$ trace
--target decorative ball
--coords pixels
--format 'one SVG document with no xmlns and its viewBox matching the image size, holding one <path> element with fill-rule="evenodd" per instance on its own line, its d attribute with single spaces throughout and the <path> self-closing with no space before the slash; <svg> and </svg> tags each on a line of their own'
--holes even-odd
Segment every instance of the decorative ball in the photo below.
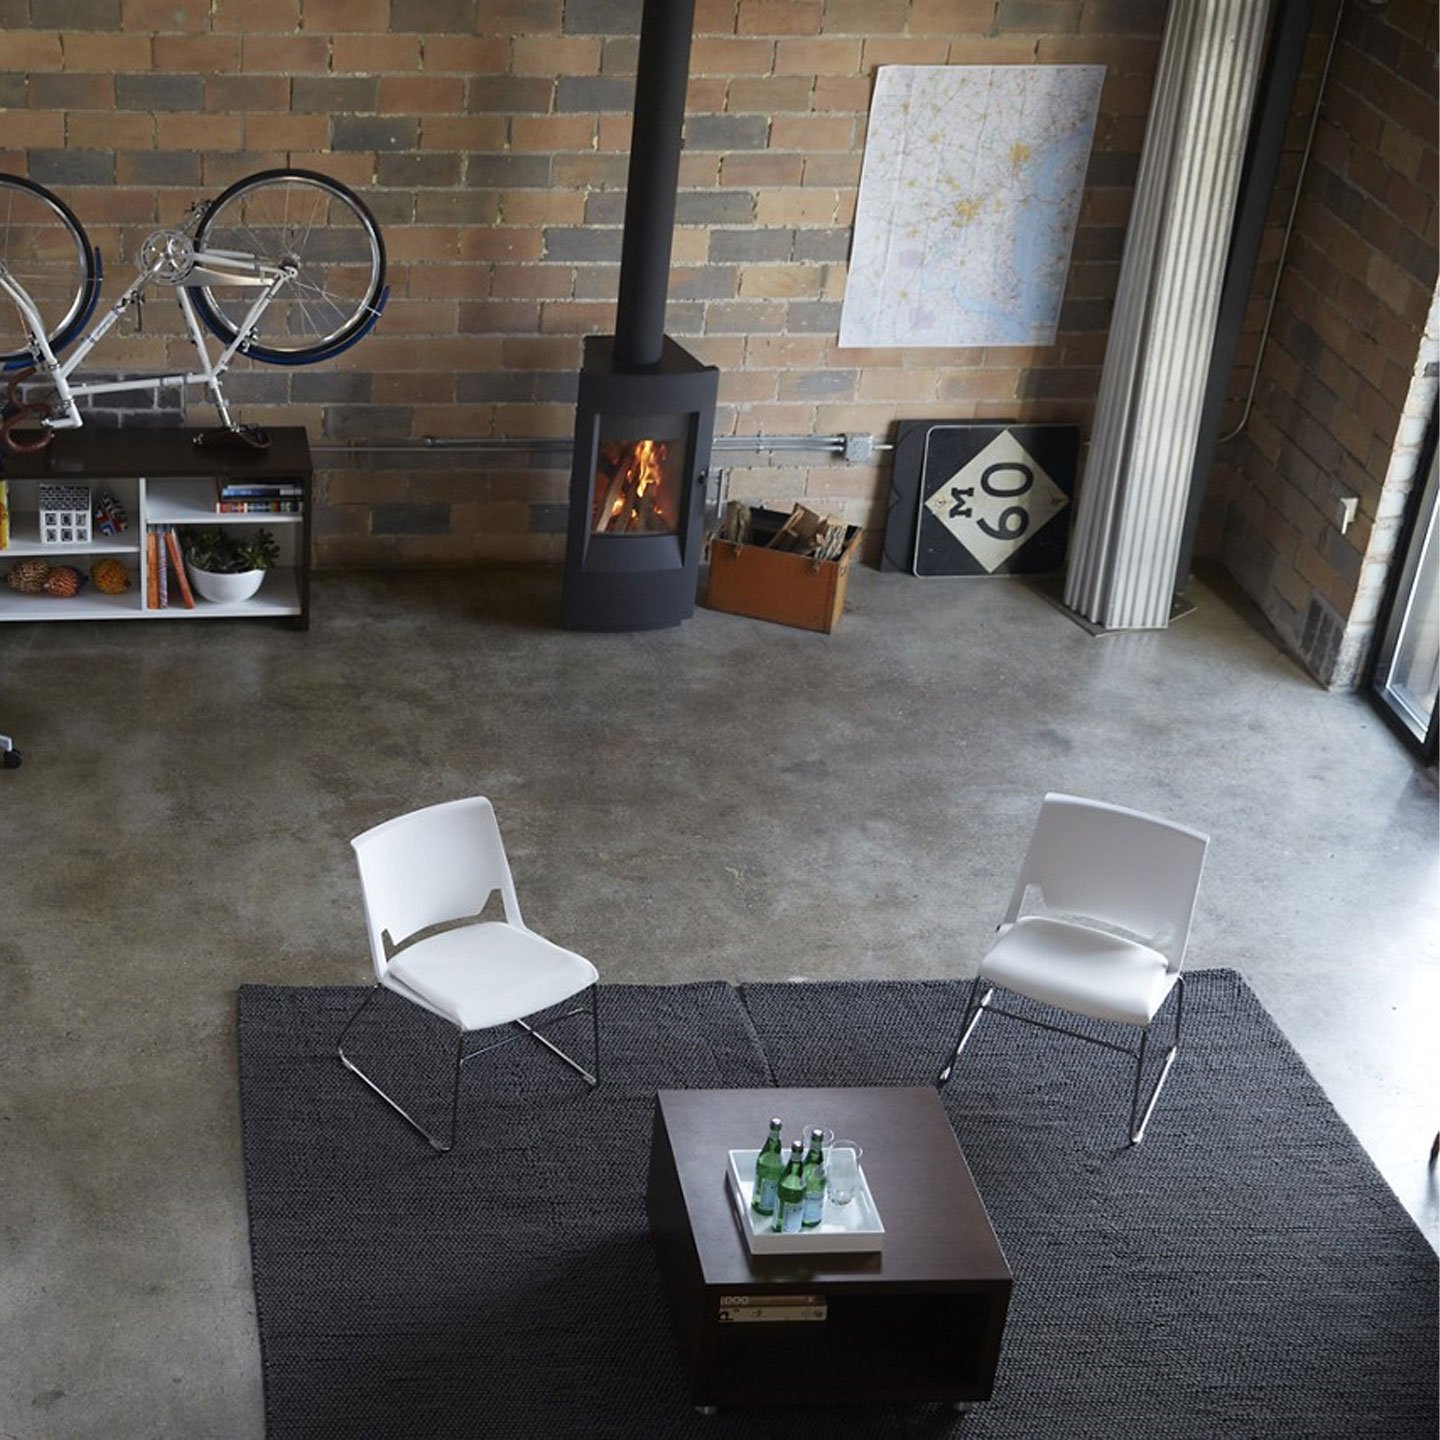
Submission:
<svg viewBox="0 0 1440 1440">
<path fill-rule="evenodd" d="M 70 566 L 58 566 L 52 568 L 45 582 L 44 588 L 50 594 L 59 598 L 69 598 L 77 594 L 82 582 L 82 578 L 79 572 Z"/>
<path fill-rule="evenodd" d="M 105 558 L 97 561 L 91 566 L 90 577 L 99 592 L 109 595 L 117 595 L 126 591 L 131 587 L 132 579 L 130 572 L 122 562 L 113 558 Z"/>
<path fill-rule="evenodd" d="M 43 592 L 51 570 L 50 564 L 41 557 L 32 557 L 17 562 L 7 576 L 7 584 L 17 592 L 27 594 L 38 594 Z"/>
</svg>

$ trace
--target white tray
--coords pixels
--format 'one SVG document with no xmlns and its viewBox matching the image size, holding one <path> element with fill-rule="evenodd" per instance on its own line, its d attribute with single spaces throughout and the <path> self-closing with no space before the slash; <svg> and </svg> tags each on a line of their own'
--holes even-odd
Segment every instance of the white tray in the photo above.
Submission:
<svg viewBox="0 0 1440 1440">
<path fill-rule="evenodd" d="M 864 1174 L 860 1168 L 855 1196 L 847 1206 L 838 1206 L 826 1198 L 821 1224 L 801 1233 L 775 1233 L 771 1228 L 771 1219 L 752 1210 L 754 1168 L 758 1149 L 729 1150 L 727 1185 L 739 1229 L 751 1253 L 873 1252 L 883 1249 L 884 1228 Z"/>
</svg>

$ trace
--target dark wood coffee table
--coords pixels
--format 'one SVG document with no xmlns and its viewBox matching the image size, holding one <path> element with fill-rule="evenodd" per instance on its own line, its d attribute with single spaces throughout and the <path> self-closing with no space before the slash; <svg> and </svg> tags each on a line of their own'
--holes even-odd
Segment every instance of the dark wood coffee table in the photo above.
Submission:
<svg viewBox="0 0 1440 1440">
<path fill-rule="evenodd" d="M 990 1398 L 1013 1278 L 935 1090 L 925 1088 L 670 1090 L 657 1095 L 647 1196 L 650 1225 L 678 1340 L 698 1406 L 824 1402 L 973 1402 Z M 773 1114 L 785 1119 L 787 1139 L 816 1123 L 862 1145 L 864 1171 L 885 1228 L 884 1249 L 877 1253 L 751 1255 L 725 1185 L 728 1150 L 759 1146 Z M 777 1320 L 736 1319 L 774 1310 Z"/>
</svg>

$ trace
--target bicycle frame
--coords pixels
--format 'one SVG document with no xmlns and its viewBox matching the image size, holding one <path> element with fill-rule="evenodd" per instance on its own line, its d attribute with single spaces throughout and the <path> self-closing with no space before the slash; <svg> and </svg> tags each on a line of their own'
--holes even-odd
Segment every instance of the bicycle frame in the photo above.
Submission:
<svg viewBox="0 0 1440 1440">
<path fill-rule="evenodd" d="M 131 391 L 158 391 L 204 385 L 226 429 L 234 428 L 219 380 L 237 352 L 244 351 L 277 290 L 298 273 L 293 265 L 276 265 L 244 252 L 198 250 L 182 228 L 153 231 L 141 247 L 142 262 L 135 279 L 63 361 L 57 357 L 46 336 L 44 322 L 30 296 L 0 260 L 0 286 L 19 309 L 34 362 L 33 370 L 19 372 L 10 382 L 9 399 L 23 410 L 35 411 L 17 398 L 18 387 L 45 383 L 51 390 L 40 425 L 48 430 L 80 428 L 83 424 L 76 397 Z M 132 306 L 140 303 L 151 283 L 172 287 L 199 362 L 196 370 L 110 381 L 70 383 L 69 378 Z M 240 325 L 236 337 L 213 359 L 186 285 L 199 281 L 261 289 Z"/>
</svg>

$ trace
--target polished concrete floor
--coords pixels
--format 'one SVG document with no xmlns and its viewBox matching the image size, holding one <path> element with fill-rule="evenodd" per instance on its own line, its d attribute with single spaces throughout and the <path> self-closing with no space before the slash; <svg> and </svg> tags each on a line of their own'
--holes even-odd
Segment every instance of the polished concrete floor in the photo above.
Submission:
<svg viewBox="0 0 1440 1440">
<path fill-rule="evenodd" d="M 320 578 L 307 634 L 246 622 L 0 626 L 0 723 L 22 746 L 23 768 L 0 774 L 0 1273 L 0 1437 L 7 1440 L 259 1438 L 263 1419 L 240 1155 L 233 1011 L 240 983 L 364 984 L 368 967 L 349 837 L 383 818 L 440 799 L 481 792 L 495 801 L 528 922 L 622 982 L 834 976 L 968 976 L 998 918 L 1042 792 L 1059 788 L 1165 813 L 1213 835 L 1189 963 L 1242 971 L 1434 1244 L 1437 1200 L 1427 1150 L 1440 1118 L 1432 1056 L 1437 993 L 1436 789 L 1361 699 L 1321 692 L 1215 589 L 1196 584 L 1197 611 L 1162 633 L 1090 637 L 1036 591 L 1012 581 L 947 582 L 858 572 L 841 628 L 826 638 L 702 610 L 673 632 L 589 636 L 559 631 L 556 575 L 536 571 Z"/>
</svg>

